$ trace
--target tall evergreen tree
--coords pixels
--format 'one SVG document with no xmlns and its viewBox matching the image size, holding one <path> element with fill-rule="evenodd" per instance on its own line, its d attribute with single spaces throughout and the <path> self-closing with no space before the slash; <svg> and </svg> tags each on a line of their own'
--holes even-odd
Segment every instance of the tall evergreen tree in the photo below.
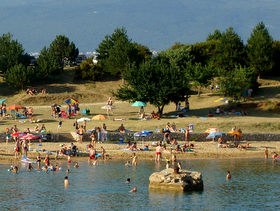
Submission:
<svg viewBox="0 0 280 211">
<path fill-rule="evenodd" d="M 16 65 L 21 63 L 25 66 L 29 65 L 30 60 L 28 56 L 24 51 L 23 47 L 17 40 L 13 40 L 11 35 L 12 34 L 8 33 L 7 34 L 3 34 L 0 38 L 0 70 L 4 73 L 11 68 Z"/>
<path fill-rule="evenodd" d="M 225 31 L 227 32 L 223 32 L 222 35 L 217 44 L 216 53 L 213 64 L 217 68 L 224 69 L 222 70 L 229 71 L 234 70 L 235 66 L 239 66 L 239 65 L 243 66 L 245 61 L 245 49 L 242 41 L 238 34 L 234 32 L 232 27 L 230 27 L 230 28 Z"/>
<path fill-rule="evenodd" d="M 273 63 L 273 47 L 272 49 L 273 44 L 273 40 L 263 22 L 261 22 L 257 24 L 257 25 L 253 30 L 250 37 L 247 42 L 247 46 L 248 64 L 258 75 L 260 78 L 261 73 L 266 72 L 272 69 Z"/>
</svg>

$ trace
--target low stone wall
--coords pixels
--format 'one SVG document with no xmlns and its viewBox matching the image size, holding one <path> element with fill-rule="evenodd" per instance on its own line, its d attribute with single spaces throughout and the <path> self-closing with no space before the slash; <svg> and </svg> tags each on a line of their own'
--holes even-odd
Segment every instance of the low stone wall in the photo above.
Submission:
<svg viewBox="0 0 280 211">
<path fill-rule="evenodd" d="M 163 134 L 161 133 L 154 133 L 151 135 L 146 136 L 142 137 L 134 137 L 134 133 L 128 133 L 124 134 L 120 133 L 108 133 L 108 140 L 119 140 L 121 137 L 123 140 L 138 141 L 156 141 L 163 140 Z M 242 137 L 241 136 L 241 140 L 252 141 L 280 141 L 280 134 L 252 134 L 244 133 Z M 193 141 L 212 141 L 212 139 L 205 139 L 208 134 L 202 133 L 191 133 L 190 136 L 190 140 Z M 183 141 L 185 138 L 185 134 L 183 133 L 171 133 L 170 138 L 175 138 L 179 141 Z M 224 140 L 228 140 L 228 141 L 232 140 L 232 136 L 230 134 L 226 134 L 223 138 Z"/>
<path fill-rule="evenodd" d="M 125 141 L 129 140 L 132 141 L 156 141 L 163 140 L 163 134 L 161 133 L 154 133 L 151 135 L 146 136 L 142 137 L 136 137 L 135 138 L 134 133 L 126 133 L 126 134 L 114 132 L 109 132 L 107 135 L 107 139 L 111 141 L 120 141 L 118 140 L 122 139 Z M 241 139 L 241 140 L 252 141 L 280 141 L 280 134 L 254 134 L 244 133 Z M 60 133 L 59 135 L 55 134 L 52 134 L 51 141 L 67 142 L 71 142 L 75 141 L 71 133 Z M 206 139 L 207 134 L 203 133 L 191 133 L 190 136 L 190 140 L 193 141 L 212 141 L 212 139 Z M 171 133 L 171 139 L 175 138 L 179 141 L 183 141 L 184 139 L 184 133 Z M 88 133 L 84 135 L 83 140 L 84 142 L 90 141 L 90 133 L 89 135 Z M 232 140 L 232 136 L 228 134 L 226 134 L 223 139 L 228 141 Z M 1 134 L 0 135 L 0 140 L 4 142 L 5 140 L 5 134 L 3 133 Z"/>
</svg>

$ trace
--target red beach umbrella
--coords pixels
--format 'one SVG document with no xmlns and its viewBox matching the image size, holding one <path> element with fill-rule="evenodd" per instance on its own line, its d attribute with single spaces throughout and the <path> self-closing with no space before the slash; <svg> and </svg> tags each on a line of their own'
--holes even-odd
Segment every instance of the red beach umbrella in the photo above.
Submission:
<svg viewBox="0 0 280 211">
<path fill-rule="evenodd" d="M 13 105 L 9 106 L 5 109 L 10 110 L 14 110 L 18 111 L 20 109 L 25 109 L 26 107 L 18 105 Z"/>
<path fill-rule="evenodd" d="M 18 137 L 19 133 L 12 133 L 11 136 L 14 137 Z"/>
</svg>

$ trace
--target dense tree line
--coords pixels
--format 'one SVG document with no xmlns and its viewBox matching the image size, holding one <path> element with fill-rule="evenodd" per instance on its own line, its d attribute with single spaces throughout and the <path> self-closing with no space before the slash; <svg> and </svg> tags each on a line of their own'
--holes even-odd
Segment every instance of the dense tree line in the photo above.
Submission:
<svg viewBox="0 0 280 211">
<path fill-rule="evenodd" d="M 55 40 L 50 44 L 49 48 L 45 47 L 41 50 L 40 54 L 36 61 L 36 65 L 31 65 L 31 56 L 24 52 L 23 46 L 16 40 L 13 39 L 11 34 L 9 33 L 7 34 L 3 34 L 0 38 L 0 71 L 3 75 L 5 81 L 8 85 L 17 89 L 21 89 L 28 85 L 38 81 L 47 80 L 54 75 L 62 72 L 66 61 L 74 62 L 79 53 L 79 52 L 74 43 L 69 41 L 69 40 L 66 36 L 60 35 L 56 36 Z"/>
<path fill-rule="evenodd" d="M 149 48 L 131 40 L 128 36 L 125 28 L 118 28 L 110 35 L 106 35 L 97 48 L 97 63 L 93 62 L 93 58 L 83 61 L 76 69 L 76 78 L 86 80 L 103 80 L 105 76 L 119 77 L 124 79 L 124 84 L 114 94 L 118 99 L 130 101 L 139 100 L 153 104 L 162 112 L 165 105 L 171 102 L 177 103 L 188 98 L 191 86 L 196 87 L 199 95 L 201 88 L 214 82 L 220 85 L 221 94 L 233 97 L 240 97 L 244 91 L 250 88 L 256 89 L 258 87 L 257 78 L 266 75 L 279 75 L 280 62 L 280 41 L 274 41 L 264 23 L 260 22 L 255 26 L 246 44 L 231 26 L 223 32 L 216 30 L 208 36 L 204 42 L 189 44 L 177 43 L 154 57 Z M 10 33 L 0 36 L 0 68 L 5 80 L 8 84 L 17 88 L 22 88 L 38 79 L 47 79 L 54 75 L 62 73 L 65 64 L 75 61 L 79 52 L 74 43 L 69 41 L 66 36 L 58 35 L 49 47 L 45 47 L 41 50 L 36 66 L 30 66 L 30 56 L 25 53 L 22 45 L 12 38 Z"/>
</svg>

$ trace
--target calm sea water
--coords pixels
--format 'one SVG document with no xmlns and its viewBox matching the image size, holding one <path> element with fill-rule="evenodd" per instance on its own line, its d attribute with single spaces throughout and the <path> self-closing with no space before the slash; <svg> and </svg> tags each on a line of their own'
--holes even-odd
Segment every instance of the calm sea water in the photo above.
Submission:
<svg viewBox="0 0 280 211">
<path fill-rule="evenodd" d="M 31 172 L 25 171 L 25 166 L 21 166 L 19 174 L 16 175 L 7 171 L 10 165 L 0 165 L 0 210 L 118 210 L 227 210 L 276 210 L 280 208 L 279 193 L 280 162 L 274 164 L 270 161 L 258 160 L 233 159 L 231 160 L 194 160 L 182 162 L 183 167 L 187 169 L 202 171 L 205 188 L 203 192 L 178 193 L 158 191 L 149 191 L 148 187 L 149 181 L 149 175 L 155 171 L 163 169 L 165 164 L 158 165 L 153 162 L 141 161 L 137 167 L 126 168 L 123 161 L 112 161 L 105 163 L 100 162 L 96 167 L 90 166 L 85 162 L 81 163 L 78 169 L 71 168 L 69 176 L 70 186 L 65 190 L 63 182 L 67 165 L 61 162 L 62 170 L 58 172 L 52 172 L 48 173 L 35 170 Z M 232 181 L 226 181 L 226 169 L 232 172 Z M 138 189 L 137 193 L 128 193 L 136 185 Z M 131 184 L 124 184 L 127 177 L 131 177 Z"/>
</svg>

